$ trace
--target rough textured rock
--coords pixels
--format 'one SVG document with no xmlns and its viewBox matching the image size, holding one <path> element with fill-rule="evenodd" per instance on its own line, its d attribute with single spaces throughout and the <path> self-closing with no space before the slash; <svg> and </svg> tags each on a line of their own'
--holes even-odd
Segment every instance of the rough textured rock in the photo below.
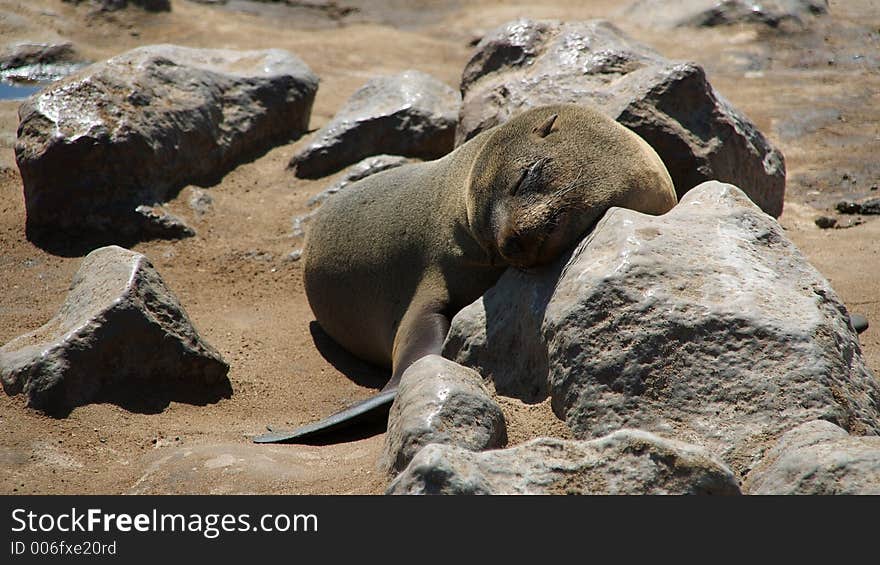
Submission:
<svg viewBox="0 0 880 565">
<path fill-rule="evenodd" d="M 228 366 L 214 348 L 201 339 L 176 297 L 166 287 L 157 272 L 145 256 L 116 246 L 99 248 L 86 256 L 74 278 L 66 300 L 55 317 L 39 329 L 17 338 L 0 348 L 0 380 L 9 395 L 25 392 L 30 406 L 50 412 L 60 411 L 91 402 L 106 386 L 119 385 L 132 389 L 151 387 L 158 381 L 213 385 L 225 380 Z"/>
<path fill-rule="evenodd" d="M 880 437 L 875 436 L 859 437 L 850 436 L 845 430 L 827 421 L 818 420 L 805 423 L 782 436 L 776 445 L 747 479 L 747 488 L 751 494 L 819 494 L 823 495 L 840 494 L 880 494 Z"/>
<path fill-rule="evenodd" d="M 372 155 L 385 154 L 399 155 L 429 160 L 439 158 L 452 150 L 461 97 L 453 89 L 427 74 L 411 70 L 395 75 L 373 79 L 353 94 L 331 121 L 317 132 L 308 146 L 292 158 L 290 164 L 298 177 L 317 178 L 332 173 Z"/>
<path fill-rule="evenodd" d="M 168 239 L 180 239 L 194 236 L 196 232 L 182 220 L 166 211 L 160 206 L 152 206 L 140 205 L 135 210 L 136 213 L 143 217 L 143 223 L 140 229 L 145 236 Z"/>
<path fill-rule="evenodd" d="M 378 155 L 376 156 L 368 157 L 349 167 L 346 170 L 339 180 L 326 189 L 308 200 L 307 205 L 311 208 L 319 205 L 332 195 L 337 193 L 351 184 L 357 181 L 382 171 L 398 167 L 413 161 L 405 157 L 392 155 Z"/>
<path fill-rule="evenodd" d="M 450 446 L 432 444 L 421 450 L 406 469 L 389 485 L 388 494 L 706 494 L 729 495 L 741 494 L 735 475 L 716 458 L 700 447 L 662 438 L 640 430 L 620 430 L 604 437 L 590 441 L 569 441 L 552 438 L 539 438 L 513 448 L 477 453 Z"/>
<path fill-rule="evenodd" d="M 666 29 L 685 26 L 708 27 L 746 23 L 754 23 L 776 28 L 783 24 L 789 24 L 799 27 L 804 27 L 812 16 L 826 14 L 828 10 L 827 0 L 764 0 L 760 2 L 748 0 L 637 0 L 623 12 L 623 16 L 634 23 L 647 27 L 657 27 Z"/>
<path fill-rule="evenodd" d="M 11 81 L 20 81 L 35 82 L 54 81 L 69 75 L 86 65 L 76 51 L 71 43 L 50 44 L 46 43 L 14 43 L 6 46 L 0 56 L 0 78 Z"/>
<path fill-rule="evenodd" d="M 749 196 L 766 212 L 778 218 L 782 211 L 786 172 L 782 154 L 740 113 L 711 87 L 702 68 L 693 63 L 668 60 L 649 48 L 630 39 L 612 25 L 603 21 L 569 22 L 518 20 L 500 27 L 483 38 L 463 72 L 461 86 L 463 97 L 456 139 L 457 144 L 532 107 L 555 103 L 591 103 L 625 126 L 631 128 L 652 145 L 666 164 L 680 197 L 691 188 L 706 180 L 718 180 L 742 186 Z"/>
<path fill-rule="evenodd" d="M 858 435 L 880 433 L 880 385 L 865 364 L 846 310 L 827 281 L 799 253 L 777 222 L 759 210 L 735 186 L 709 181 L 689 192 L 673 210 L 659 218 L 613 207 L 571 255 L 541 272 L 529 274 L 510 269 L 482 298 L 455 315 L 443 355 L 478 370 L 484 377 L 494 379 L 497 393 L 528 397 L 547 390 L 555 412 L 581 438 L 595 437 L 622 427 L 634 427 L 707 447 L 744 475 L 761 457 L 768 443 L 789 429 L 808 420 L 827 419 Z"/>
<path fill-rule="evenodd" d="M 139 7 L 147 11 L 154 12 L 171 11 L 171 5 L 170 0 L 62 0 L 65 2 L 77 5 L 84 4 L 94 8 L 99 11 L 109 12 L 124 9 L 130 5 Z"/>
<path fill-rule="evenodd" d="M 15 152 L 24 185 L 28 233 L 32 238 L 44 233 L 95 231 L 136 237 L 142 224 L 135 211 L 137 206 L 158 204 L 187 184 L 209 184 L 241 162 L 306 130 L 318 79 L 299 58 L 281 50 L 253 51 L 205 50 L 166 45 L 141 47 L 90 67 L 43 90 L 22 105 Z"/>
<path fill-rule="evenodd" d="M 835 207 L 838 212 L 846 214 L 880 215 L 880 198 L 873 198 L 861 202 L 845 200 L 838 202 Z"/>
<path fill-rule="evenodd" d="M 436 355 L 430 355 L 419 360 L 404 372 L 397 395 L 391 409 L 382 460 L 384 470 L 396 473 L 404 469 L 416 453 L 426 445 L 434 443 L 454 446 L 476 451 L 500 447 L 506 442 L 506 426 L 502 410 L 492 399 L 483 385 L 481 375 L 470 369 Z"/>
</svg>

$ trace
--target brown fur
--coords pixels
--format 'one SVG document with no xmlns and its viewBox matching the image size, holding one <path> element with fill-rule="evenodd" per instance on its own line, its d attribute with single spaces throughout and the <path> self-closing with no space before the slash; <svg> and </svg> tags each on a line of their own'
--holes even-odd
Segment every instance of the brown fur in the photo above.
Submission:
<svg viewBox="0 0 880 565">
<path fill-rule="evenodd" d="M 665 213 L 677 202 L 672 181 L 656 153 L 637 135 L 592 108 L 562 105 L 532 109 L 500 126 L 479 135 L 438 161 L 404 166 L 368 177 L 327 201 L 318 214 L 307 238 L 304 266 L 305 289 L 317 321 L 330 336 L 357 357 L 394 369 L 387 389 L 394 388 L 403 370 L 420 357 L 440 350 L 452 316 L 492 286 L 508 265 L 526 268 L 554 260 L 581 237 L 610 206 L 621 206 L 652 214 Z"/>
</svg>

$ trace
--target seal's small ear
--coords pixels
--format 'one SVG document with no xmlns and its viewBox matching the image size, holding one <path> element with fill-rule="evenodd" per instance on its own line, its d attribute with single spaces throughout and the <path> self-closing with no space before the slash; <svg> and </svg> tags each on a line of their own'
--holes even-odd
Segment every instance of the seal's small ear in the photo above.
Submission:
<svg viewBox="0 0 880 565">
<path fill-rule="evenodd" d="M 552 114 L 546 121 L 539 126 L 538 126 L 532 131 L 540 137 L 546 137 L 552 130 L 554 124 L 557 118 L 558 118 L 558 114 Z"/>
</svg>

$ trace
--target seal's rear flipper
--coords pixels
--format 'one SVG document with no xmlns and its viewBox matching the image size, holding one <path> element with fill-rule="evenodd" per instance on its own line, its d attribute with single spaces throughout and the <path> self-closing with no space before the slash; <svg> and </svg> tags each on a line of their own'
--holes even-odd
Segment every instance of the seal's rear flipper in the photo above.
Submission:
<svg viewBox="0 0 880 565">
<path fill-rule="evenodd" d="M 314 423 L 309 424 L 292 431 L 275 431 L 252 438 L 255 443 L 285 443 L 304 442 L 320 436 L 332 434 L 355 424 L 381 417 L 387 422 L 387 416 L 396 394 L 396 389 L 384 391 L 377 395 L 334 414 Z"/>
</svg>

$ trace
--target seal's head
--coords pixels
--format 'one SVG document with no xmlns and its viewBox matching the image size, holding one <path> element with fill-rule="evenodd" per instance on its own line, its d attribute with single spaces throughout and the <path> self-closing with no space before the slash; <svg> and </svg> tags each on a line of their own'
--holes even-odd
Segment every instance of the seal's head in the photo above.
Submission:
<svg viewBox="0 0 880 565">
<path fill-rule="evenodd" d="M 468 221 L 472 232 L 480 244 L 494 260 L 521 268 L 529 268 L 553 261 L 582 237 L 609 207 L 620 206 L 651 214 L 663 214 L 677 202 L 673 185 L 665 166 L 651 147 L 633 132 L 593 108 L 573 105 L 555 105 L 532 109 L 485 133 L 488 137 L 473 165 L 469 179 L 467 202 Z"/>
</svg>

